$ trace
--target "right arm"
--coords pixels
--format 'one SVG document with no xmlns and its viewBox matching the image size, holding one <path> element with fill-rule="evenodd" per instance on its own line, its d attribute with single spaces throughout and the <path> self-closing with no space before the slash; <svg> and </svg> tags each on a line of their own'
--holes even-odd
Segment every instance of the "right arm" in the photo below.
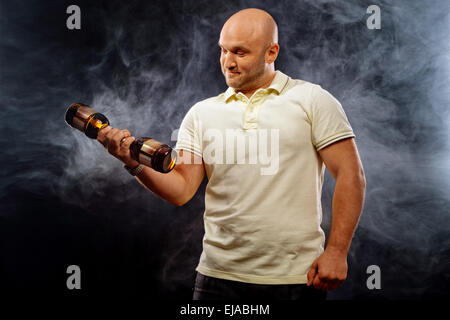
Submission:
<svg viewBox="0 0 450 320">
<path fill-rule="evenodd" d="M 139 183 L 158 196 L 171 203 L 178 206 L 182 206 L 192 198 L 198 189 L 204 177 L 204 167 L 202 158 L 188 151 L 182 150 L 178 153 L 177 163 L 172 171 L 164 174 L 156 171 L 146 166 L 136 177 Z M 107 127 L 99 131 L 97 139 L 108 151 L 111 154 L 117 158 L 130 168 L 136 167 L 140 164 L 131 157 L 129 148 L 135 138 L 131 136 L 128 130 L 121 130 L 111 127 Z M 121 145 L 120 144 L 121 139 L 126 138 Z"/>
<path fill-rule="evenodd" d="M 202 158 L 190 152 L 181 149 L 178 154 L 177 163 L 172 171 L 164 174 L 156 171 L 146 166 L 136 177 L 139 183 L 145 187 L 148 190 L 177 206 L 181 206 L 188 202 L 195 194 L 204 178 L 204 168 Z"/>
</svg>

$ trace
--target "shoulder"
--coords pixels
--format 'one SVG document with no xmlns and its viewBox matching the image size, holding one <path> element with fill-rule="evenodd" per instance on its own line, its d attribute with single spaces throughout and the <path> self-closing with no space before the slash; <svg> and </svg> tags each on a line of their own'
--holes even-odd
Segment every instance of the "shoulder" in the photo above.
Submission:
<svg viewBox="0 0 450 320">
<path fill-rule="evenodd" d="M 311 112 L 311 108 L 320 92 L 324 89 L 318 84 L 301 79 L 290 78 L 285 88 L 280 95 L 284 96 L 291 101 L 300 104 L 307 113 Z"/>
<path fill-rule="evenodd" d="M 202 106 L 205 105 L 209 104 L 216 103 L 224 102 L 225 97 L 225 93 L 220 93 L 219 95 L 207 98 L 196 103 L 196 105 Z"/>
<path fill-rule="evenodd" d="M 225 93 L 220 93 L 219 95 L 207 98 L 197 102 L 190 109 L 194 112 L 201 112 L 206 109 L 210 109 L 211 107 L 221 105 L 219 104 L 225 103 Z"/>
<path fill-rule="evenodd" d="M 286 90 L 282 90 L 287 93 L 291 93 L 296 95 L 300 95 L 306 98 L 311 98 L 316 95 L 319 91 L 323 90 L 322 87 L 318 84 L 314 83 L 301 79 L 297 79 L 289 77 L 289 80 L 286 87 Z"/>
<path fill-rule="evenodd" d="M 331 100 L 335 102 L 338 102 L 336 98 L 327 90 L 325 89 L 319 84 L 299 79 L 291 79 L 291 85 L 290 85 L 295 93 L 300 94 L 305 97 L 308 98 L 311 103 L 319 103 L 325 101 Z"/>
</svg>

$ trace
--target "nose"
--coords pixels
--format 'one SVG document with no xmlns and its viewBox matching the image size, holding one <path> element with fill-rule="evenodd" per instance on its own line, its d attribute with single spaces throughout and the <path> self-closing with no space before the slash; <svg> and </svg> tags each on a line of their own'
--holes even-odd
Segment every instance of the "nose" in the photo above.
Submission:
<svg viewBox="0 0 450 320">
<path fill-rule="evenodd" d="M 228 52 L 223 54 L 224 56 L 224 65 L 225 69 L 229 69 L 231 70 L 237 67 L 234 57 L 234 56 L 232 53 Z"/>
</svg>

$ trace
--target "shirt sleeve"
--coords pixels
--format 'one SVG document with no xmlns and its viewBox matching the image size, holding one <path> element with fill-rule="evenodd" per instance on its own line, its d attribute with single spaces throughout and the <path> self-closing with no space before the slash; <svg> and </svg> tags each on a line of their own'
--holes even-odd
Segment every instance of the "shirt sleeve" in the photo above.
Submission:
<svg viewBox="0 0 450 320">
<path fill-rule="evenodd" d="M 181 123 L 178 133 L 177 144 L 176 142 L 175 150 L 185 150 L 195 154 L 202 157 L 201 127 L 195 111 L 195 104 L 187 113 Z"/>
<path fill-rule="evenodd" d="M 355 135 L 344 111 L 338 100 L 327 91 L 320 86 L 316 86 L 313 91 L 312 98 L 312 104 L 311 108 L 312 112 L 311 122 L 312 130 L 312 142 L 317 151 L 333 143 L 346 138 L 355 137 Z"/>
</svg>

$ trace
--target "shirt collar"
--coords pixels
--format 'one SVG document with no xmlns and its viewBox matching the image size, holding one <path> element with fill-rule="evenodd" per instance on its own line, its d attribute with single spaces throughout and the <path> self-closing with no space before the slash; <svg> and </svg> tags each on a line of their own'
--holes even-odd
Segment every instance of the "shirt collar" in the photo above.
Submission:
<svg viewBox="0 0 450 320">
<path fill-rule="evenodd" d="M 278 94 L 280 94 L 283 89 L 286 85 L 289 79 L 289 77 L 283 73 L 281 71 L 277 70 L 274 78 L 271 83 L 266 89 L 266 90 L 270 90 L 271 89 L 277 93 Z M 231 97 L 236 95 L 236 92 L 234 88 L 228 87 L 224 94 L 225 96 L 225 102 L 227 102 Z"/>
</svg>

